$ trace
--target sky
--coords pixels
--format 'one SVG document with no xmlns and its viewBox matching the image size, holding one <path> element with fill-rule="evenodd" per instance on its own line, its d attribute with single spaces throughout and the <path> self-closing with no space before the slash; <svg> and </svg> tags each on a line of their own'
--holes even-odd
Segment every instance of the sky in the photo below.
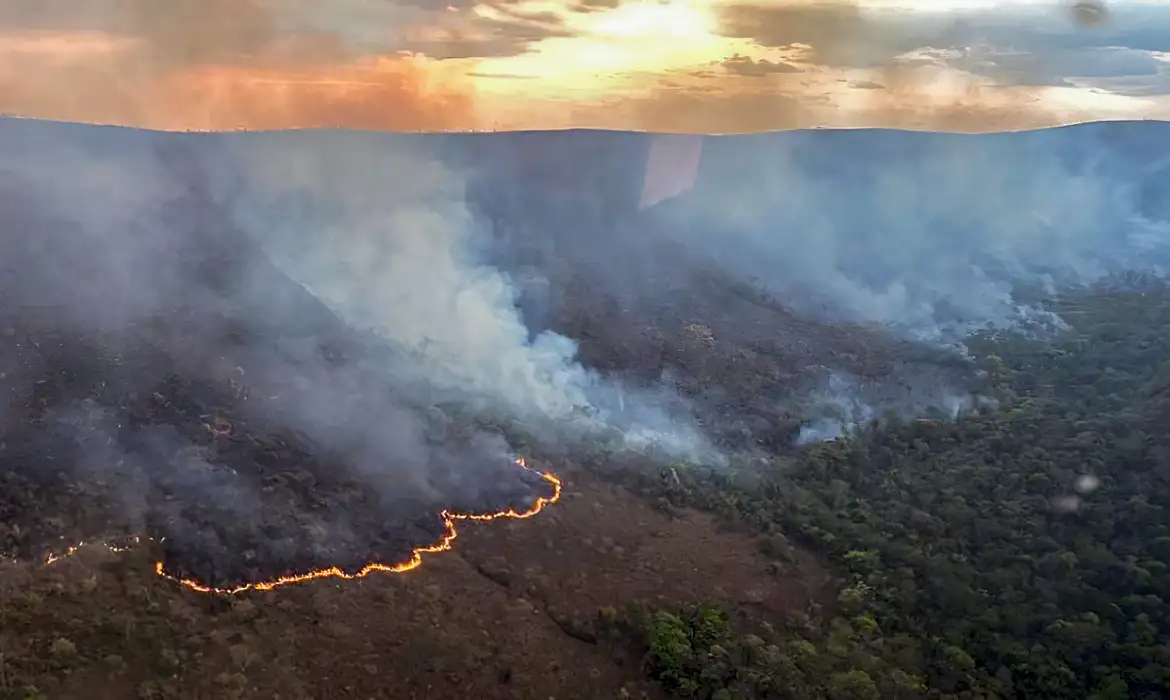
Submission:
<svg viewBox="0 0 1170 700">
<path fill-rule="evenodd" d="M 1099 119 L 1164 119 L 1170 116 L 1170 2 L 1111 2 L 1107 4 L 1054 0 L 330 0 L 0 0 L 0 114 L 176 130 L 218 130 L 329 127 L 426 131 L 538 129 L 584 127 L 699 133 L 723 133 L 811 127 L 883 127 L 974 132 L 1022 129 Z"/>
</svg>

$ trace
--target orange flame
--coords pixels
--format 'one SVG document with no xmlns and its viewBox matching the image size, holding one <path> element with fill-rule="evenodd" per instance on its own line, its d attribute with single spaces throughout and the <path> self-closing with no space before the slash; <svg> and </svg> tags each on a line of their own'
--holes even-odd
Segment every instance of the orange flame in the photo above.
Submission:
<svg viewBox="0 0 1170 700">
<path fill-rule="evenodd" d="M 46 556 L 43 563 L 47 566 L 71 557 L 83 548 L 89 545 L 86 541 L 81 541 L 69 546 L 63 551 L 59 553 L 51 553 Z M 109 551 L 115 553 L 122 553 L 130 550 L 132 545 L 121 545 L 108 542 L 98 543 Z M 135 536 L 130 539 L 133 544 L 138 544 L 143 539 L 139 536 Z"/>
<path fill-rule="evenodd" d="M 326 578 L 339 578 L 345 580 L 362 579 L 375 572 L 405 573 L 421 566 L 424 554 L 450 551 L 458 533 L 455 523 L 459 520 L 488 521 L 507 518 L 516 519 L 526 519 L 535 516 L 560 499 L 562 492 L 562 481 L 551 472 L 540 472 L 528 466 L 524 458 L 516 458 L 515 464 L 538 475 L 552 486 L 553 492 L 549 497 L 538 497 L 528 509 L 520 512 L 513 509 L 483 514 L 454 512 L 445 510 L 440 513 L 446 530 L 437 543 L 413 549 L 409 559 L 396 564 L 369 563 L 355 573 L 347 573 L 336 566 L 297 574 L 289 574 L 265 581 L 250 583 L 231 588 L 221 588 L 204 585 L 193 579 L 184 578 L 167 573 L 161 561 L 155 563 L 155 572 L 158 576 L 196 592 L 223 595 L 235 595 L 249 590 L 268 591 L 284 586 Z M 70 557 L 87 544 L 83 542 L 68 547 L 63 553 L 47 555 L 44 563 L 48 565 Z M 126 551 L 129 547 L 105 543 L 106 548 L 114 552 Z M 144 538 L 134 537 L 133 542 L 139 542 Z"/>
<path fill-rule="evenodd" d="M 250 583 L 231 588 L 218 588 L 202 584 L 195 580 L 175 576 L 166 572 L 161 561 L 156 563 L 155 570 L 157 575 L 194 591 L 222 595 L 235 595 L 249 590 L 266 591 L 289 585 L 325 578 L 339 578 L 345 580 L 354 580 L 364 578 L 374 572 L 401 573 L 413 570 L 421 566 L 424 554 L 428 554 L 449 551 L 458 534 L 455 524 L 457 520 L 490 521 L 503 518 L 524 519 L 537 515 L 547 506 L 558 501 L 562 491 L 562 481 L 552 473 L 533 470 L 522 458 L 516 460 L 516 464 L 539 475 L 554 488 L 550 497 L 538 497 L 526 511 L 518 512 L 513 509 L 485 514 L 459 513 L 445 510 L 440 513 L 445 525 L 445 533 L 437 543 L 413 549 L 411 557 L 405 561 L 395 564 L 386 564 L 371 562 L 355 573 L 347 573 L 336 566 L 297 574 L 289 574 L 265 581 Z"/>
</svg>

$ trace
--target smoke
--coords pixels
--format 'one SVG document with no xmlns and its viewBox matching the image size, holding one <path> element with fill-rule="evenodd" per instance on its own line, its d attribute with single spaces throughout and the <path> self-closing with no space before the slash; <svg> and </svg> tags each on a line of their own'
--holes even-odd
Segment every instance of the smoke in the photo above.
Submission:
<svg viewBox="0 0 1170 700">
<path fill-rule="evenodd" d="M 0 215 L 9 234 L 4 240 L 2 285 L 12 312 L 21 306 L 50 309 L 55 319 L 66 326 L 108 330 L 121 327 L 159 310 L 178 294 L 182 281 L 169 272 L 183 249 L 182 237 L 169 238 L 152 233 L 146 219 L 157 216 L 163 203 L 178 193 L 153 156 L 150 136 L 136 137 L 117 129 L 88 134 L 83 128 L 65 126 L 55 133 L 9 121 L 0 154 Z"/>
<path fill-rule="evenodd" d="M 184 230 L 214 229 L 213 245 L 234 248 L 234 258 L 215 263 L 231 270 L 232 312 L 245 327 L 286 335 L 305 320 L 290 318 L 290 300 L 249 243 L 254 240 L 286 272 L 350 325 L 371 331 L 396 350 L 376 361 L 367 357 L 361 372 L 374 371 L 421 407 L 441 400 L 485 415 L 501 411 L 549 442 L 606 434 L 624 448 L 661 450 L 674 457 L 714 458 L 671 390 L 633 390 L 590 370 L 575 360 L 576 344 L 568 338 L 549 331 L 530 333 L 517 309 L 517 286 L 509 275 L 485 262 L 488 231 L 469 211 L 463 178 L 409 138 L 363 133 L 314 132 L 198 137 L 27 123 L 6 124 L 22 132 L 0 155 L 0 164 L 35 193 L 38 202 L 12 206 L 12 212 L 53 212 L 72 221 L 56 246 L 43 236 L 23 241 L 34 248 L 23 266 L 37 272 L 37 280 L 21 282 L 22 293 L 57 299 L 58 312 L 72 324 L 119 330 L 170 308 L 192 293 L 188 261 L 206 253 Z M 274 369 L 256 360 L 247 381 L 312 386 L 318 413 L 303 411 L 293 423 L 315 435 L 355 423 L 367 406 L 347 412 L 347 392 L 359 393 L 366 374 L 338 377 L 338 368 L 310 362 L 302 342 L 281 337 L 281 351 L 295 359 L 295 367 Z M 219 201 L 209 202 L 192 179 L 207 178 Z M 386 429 L 372 426 L 354 432 L 381 435 Z M 383 415 L 389 422 L 407 423 L 405 415 Z M 406 456 L 420 451 L 399 447 L 392 451 Z"/>
<path fill-rule="evenodd" d="M 801 427 L 795 442 L 801 445 L 837 439 L 853 429 L 875 418 L 876 413 L 873 407 L 865 403 L 857 394 L 849 377 L 830 372 L 828 379 L 827 386 L 811 394 L 811 411 L 804 413 L 810 422 Z"/>
<path fill-rule="evenodd" d="M 904 420 L 924 416 L 936 419 L 952 421 L 973 410 L 981 403 L 972 395 L 955 391 L 943 377 L 924 375 L 921 371 L 914 373 L 893 373 L 894 378 L 883 381 L 866 381 L 842 371 L 826 370 L 820 385 L 803 398 L 800 412 L 807 421 L 800 429 L 795 442 L 800 445 L 836 439 L 852 433 L 873 421 Z"/>
<path fill-rule="evenodd" d="M 1052 292 L 1128 270 L 1166 270 L 1168 222 L 1142 210 L 1150 184 L 1128 174 L 1119 154 L 1095 146 L 1090 133 L 1074 128 L 979 138 L 887 132 L 819 132 L 708 140 L 699 179 L 692 193 L 661 205 L 653 213 L 663 233 L 706 253 L 808 315 L 888 326 L 903 336 L 938 344 L 956 344 L 970 331 L 988 327 L 1059 331 L 1064 322 L 1020 295 L 1023 289 Z"/>
<path fill-rule="evenodd" d="M 719 461 L 672 390 L 628 388 L 577 363 L 575 342 L 553 332 L 531 333 L 519 315 L 513 279 L 484 261 L 487 232 L 468 209 L 462 178 L 415 142 L 376 134 L 311 133 L 223 136 L 167 134 L 12 120 L 0 123 L 0 224 L 7 232 L 0 254 L 0 328 L 11 330 L 0 376 L 13 394 L 0 426 L 13 455 L 50 455 L 18 462 L 21 473 L 55 494 L 77 478 L 95 486 L 102 516 L 69 525 L 78 531 L 147 532 L 166 542 L 166 561 L 202 580 L 225 585 L 264 573 L 402 559 L 440 534 L 412 523 L 445 507 L 471 513 L 530 502 L 532 485 L 516 475 L 514 435 L 551 449 L 595 448 L 712 462 Z M 54 458 L 65 458 L 67 469 L 49 469 Z"/>
<path fill-rule="evenodd" d="M 634 390 L 583 366 L 575 358 L 576 342 L 552 331 L 530 332 L 517 308 L 518 288 L 511 276 L 487 263 L 488 230 L 469 210 L 464 177 L 415 144 L 399 137 L 349 133 L 233 137 L 234 164 L 241 179 L 233 181 L 231 205 L 242 228 L 260 243 L 280 266 L 353 326 L 369 330 L 396 350 L 380 368 L 397 386 L 486 415 L 506 415 L 547 444 L 609 436 L 612 448 L 659 451 L 674 458 L 718 459 L 686 415 L 684 405 L 668 390 Z"/>
<path fill-rule="evenodd" d="M 1100 125 L 980 137 L 881 131 L 829 131 L 704 138 L 702 163 L 691 191 L 648 208 L 644 228 L 702 255 L 806 318 L 834 323 L 849 322 L 965 356 L 967 335 L 985 329 L 1012 330 L 1043 338 L 1068 330 L 1067 320 L 1050 311 L 1045 301 L 1129 271 L 1164 275 L 1170 268 L 1170 220 L 1163 206 L 1165 187 L 1158 179 L 1162 155 L 1139 145 L 1156 142 L 1161 125 Z M 928 365 L 891 368 L 880 388 L 831 349 L 818 361 L 828 366 L 811 390 L 811 401 L 798 401 L 791 412 L 808 420 L 797 441 L 831 439 L 892 411 L 901 418 L 936 414 L 943 420 L 957 414 L 955 406 L 978 406 L 977 383 L 957 374 L 923 372 Z"/>
</svg>

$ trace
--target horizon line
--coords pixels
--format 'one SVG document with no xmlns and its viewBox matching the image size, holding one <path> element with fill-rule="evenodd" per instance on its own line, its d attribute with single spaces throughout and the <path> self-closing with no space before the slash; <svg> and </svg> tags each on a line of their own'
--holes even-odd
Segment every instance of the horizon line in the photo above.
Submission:
<svg viewBox="0 0 1170 700">
<path fill-rule="evenodd" d="M 1106 118 L 1071 121 L 1044 126 L 983 131 L 974 131 L 876 126 L 811 126 L 752 131 L 717 132 L 659 131 L 580 126 L 519 129 L 390 130 L 332 126 L 298 127 L 263 129 L 240 128 L 228 129 L 168 129 L 113 123 L 65 120 L 0 113 L 0 120 L 13 120 L 101 128 L 113 128 L 161 134 L 270 134 L 304 132 L 335 132 L 376 133 L 423 136 L 430 135 L 473 135 L 587 132 L 623 134 L 645 134 L 651 136 L 746 136 L 805 131 L 890 131 L 912 133 L 928 133 L 971 136 L 1036 132 L 1096 124 L 1115 123 L 1170 123 L 1170 119 L 1144 118 Z"/>
</svg>

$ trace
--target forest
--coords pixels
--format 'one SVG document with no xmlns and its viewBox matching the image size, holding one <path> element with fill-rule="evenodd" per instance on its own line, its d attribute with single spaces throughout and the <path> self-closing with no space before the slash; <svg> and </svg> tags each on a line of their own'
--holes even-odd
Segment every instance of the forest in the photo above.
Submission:
<svg viewBox="0 0 1170 700">
<path fill-rule="evenodd" d="M 642 489 L 656 491 L 674 505 L 710 509 L 760 537 L 761 547 L 782 568 L 800 567 L 795 547 L 806 547 L 830 560 L 844 582 L 837 595 L 777 627 L 724 609 L 717 603 L 668 611 L 639 606 L 600 612 L 599 624 L 615 643 L 637 643 L 645 653 L 644 669 L 679 698 L 825 698 L 830 700 L 1030 698 L 1116 700 L 1170 697 L 1170 521 L 1165 510 L 1170 488 L 1170 286 L 1152 279 L 1131 275 L 1044 301 L 1071 325 L 1059 338 L 1045 342 L 1014 333 L 981 332 L 970 337 L 968 347 L 985 371 L 985 407 L 957 420 L 885 418 L 776 462 L 750 478 L 679 467 L 668 478 L 643 480 Z"/>
</svg>

